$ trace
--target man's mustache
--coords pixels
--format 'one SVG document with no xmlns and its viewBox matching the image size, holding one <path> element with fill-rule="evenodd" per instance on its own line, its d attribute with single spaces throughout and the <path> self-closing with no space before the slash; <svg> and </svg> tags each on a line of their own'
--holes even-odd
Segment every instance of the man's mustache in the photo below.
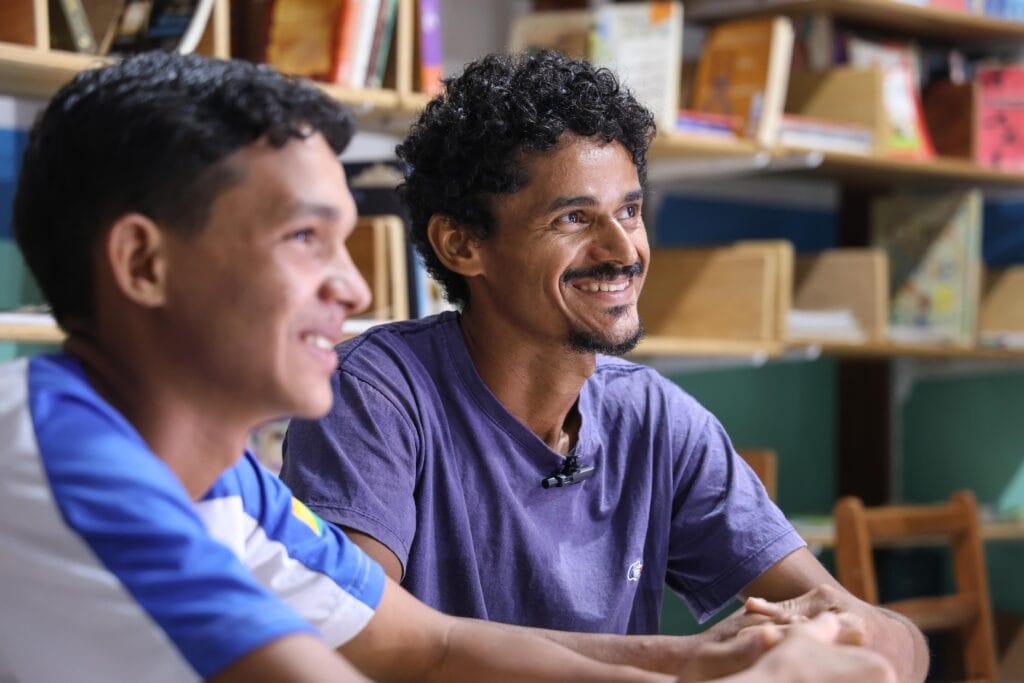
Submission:
<svg viewBox="0 0 1024 683">
<path fill-rule="evenodd" d="M 635 277 L 643 273 L 643 266 L 639 261 L 633 264 L 625 266 L 621 266 L 609 263 L 599 264 L 589 268 L 569 270 L 564 273 L 561 279 L 564 284 L 575 279 L 614 279 L 621 276 L 630 277 Z"/>
</svg>

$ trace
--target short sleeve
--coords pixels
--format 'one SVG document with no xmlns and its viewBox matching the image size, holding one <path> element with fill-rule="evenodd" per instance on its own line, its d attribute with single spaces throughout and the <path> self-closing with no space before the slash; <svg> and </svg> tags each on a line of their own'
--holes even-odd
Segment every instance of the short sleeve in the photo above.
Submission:
<svg viewBox="0 0 1024 683">
<path fill-rule="evenodd" d="M 421 440 L 411 417 L 400 408 L 393 388 L 378 388 L 342 369 L 334 376 L 335 402 L 330 413 L 316 421 L 295 419 L 290 423 L 285 439 L 282 477 L 298 498 L 327 521 L 367 534 L 387 546 L 398 558 L 405 569 L 416 528 L 416 506 L 414 494 L 417 473 L 416 462 Z"/>
<path fill-rule="evenodd" d="M 669 586 L 682 596 L 698 619 L 703 622 L 729 604 L 747 585 L 780 560 L 805 544 L 777 506 L 769 498 L 756 475 L 735 451 L 724 429 L 715 417 L 705 412 L 706 424 L 687 439 L 675 462 L 674 481 L 675 485 L 667 579 Z"/>
<path fill-rule="evenodd" d="M 265 470 L 251 454 L 246 453 L 241 462 L 224 476 L 197 506 L 212 534 L 224 533 L 223 542 L 231 546 L 260 583 L 283 600 L 303 618 L 315 626 L 328 644 L 336 648 L 358 634 L 371 619 L 383 593 L 385 580 L 382 568 L 335 526 L 326 523 L 295 497 L 285 484 Z M 238 537 L 244 540 L 240 548 L 230 532 L 239 525 L 231 521 L 240 518 L 246 527 Z M 235 504 L 242 507 L 240 516 L 234 510 Z"/>
<path fill-rule="evenodd" d="M 208 533 L 180 482 L 121 416 L 84 391 L 64 391 L 48 386 L 65 380 L 46 364 L 39 363 L 30 398 L 38 458 L 20 458 L 5 487 L 5 507 L 22 511 L 4 526 L 5 549 L 18 563 L 0 562 L 5 590 L 11 590 L 8 615 L 21 615 L 22 629 L 4 632 L 10 655 L 31 671 L 71 661 L 82 680 L 186 680 L 212 677 L 241 657 L 275 639 L 295 632 L 315 632 L 292 609 L 258 583 L 230 550 Z M 60 643 L 62 659 L 44 651 L 52 643 Z"/>
</svg>

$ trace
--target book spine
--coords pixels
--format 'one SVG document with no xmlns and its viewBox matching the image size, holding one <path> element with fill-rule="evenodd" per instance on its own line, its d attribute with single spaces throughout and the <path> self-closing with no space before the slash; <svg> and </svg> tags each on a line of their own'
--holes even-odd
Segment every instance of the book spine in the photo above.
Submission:
<svg viewBox="0 0 1024 683">
<path fill-rule="evenodd" d="M 374 52 L 371 56 L 371 67 L 368 75 L 367 86 L 371 88 L 378 88 L 382 87 L 389 57 L 394 31 L 394 26 L 398 0 L 384 0 L 380 14 L 381 20 L 375 40 L 375 47 Z"/>
<path fill-rule="evenodd" d="M 199 0 L 195 5 L 187 27 L 182 35 L 177 48 L 177 53 L 186 54 L 194 52 L 200 42 L 209 20 L 213 8 L 214 0 Z"/>
<path fill-rule="evenodd" d="M 341 85 L 351 85 L 348 81 L 350 74 L 359 15 L 359 0 L 342 0 L 337 13 L 338 20 L 335 35 L 331 69 L 327 79 Z"/>
<path fill-rule="evenodd" d="M 424 93 L 432 97 L 440 93 L 443 87 L 441 81 L 443 74 L 441 21 L 440 0 L 418 0 L 418 6 L 420 14 L 420 78 L 421 88 Z"/>
<path fill-rule="evenodd" d="M 348 84 L 353 87 L 361 88 L 366 86 L 367 70 L 380 8 L 380 0 L 362 0 L 360 5 L 358 25 L 350 70 L 348 77 Z"/>
<path fill-rule="evenodd" d="M 76 50 L 83 53 L 94 54 L 98 53 L 98 47 L 83 6 L 81 0 L 60 0 L 61 8 Z"/>
</svg>

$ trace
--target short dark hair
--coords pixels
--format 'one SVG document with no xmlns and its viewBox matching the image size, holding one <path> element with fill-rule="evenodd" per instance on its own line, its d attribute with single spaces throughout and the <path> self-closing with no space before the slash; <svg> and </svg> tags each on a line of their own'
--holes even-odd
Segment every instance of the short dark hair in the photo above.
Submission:
<svg viewBox="0 0 1024 683">
<path fill-rule="evenodd" d="M 444 266 L 432 250 L 426 233 L 431 215 L 447 215 L 471 230 L 476 238 L 483 240 L 493 233 L 493 219 L 487 200 L 494 193 L 515 193 L 527 183 L 522 154 L 553 149 L 564 132 L 621 143 L 630 152 L 642 185 L 646 179 L 646 152 L 656 129 L 652 114 L 633 97 L 612 72 L 581 60 L 570 59 L 550 50 L 516 56 L 490 55 L 467 65 L 461 76 L 445 79 L 445 91 L 430 102 L 404 141 L 395 151 L 406 164 L 406 175 L 400 191 L 411 215 L 411 237 L 429 272 L 443 286 L 447 300 L 461 307 L 468 303 L 469 290 L 464 279 Z"/>
<path fill-rule="evenodd" d="M 284 76 L 263 65 L 151 51 L 105 67 L 81 72 L 55 95 L 33 126 L 23 158 L 12 214 L 16 239 L 58 322 L 66 328 L 70 318 L 90 324 L 94 314 L 93 247 L 118 217 L 134 210 L 148 216 L 163 228 L 191 235 L 204 228 L 213 200 L 237 179 L 221 162 L 232 153 L 264 138 L 277 147 L 319 131 L 339 155 L 355 133 L 351 114 L 313 86 Z"/>
</svg>

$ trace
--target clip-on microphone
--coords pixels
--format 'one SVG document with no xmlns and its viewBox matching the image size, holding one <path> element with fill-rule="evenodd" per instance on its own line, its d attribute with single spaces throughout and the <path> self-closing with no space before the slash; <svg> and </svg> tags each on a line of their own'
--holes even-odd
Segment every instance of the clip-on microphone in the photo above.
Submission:
<svg viewBox="0 0 1024 683">
<path fill-rule="evenodd" d="M 543 488 L 560 487 L 580 483 L 585 480 L 593 477 L 595 469 L 594 465 L 580 465 L 577 460 L 577 456 L 571 455 L 566 457 L 561 468 L 546 478 L 542 480 L 541 484 Z"/>
</svg>

